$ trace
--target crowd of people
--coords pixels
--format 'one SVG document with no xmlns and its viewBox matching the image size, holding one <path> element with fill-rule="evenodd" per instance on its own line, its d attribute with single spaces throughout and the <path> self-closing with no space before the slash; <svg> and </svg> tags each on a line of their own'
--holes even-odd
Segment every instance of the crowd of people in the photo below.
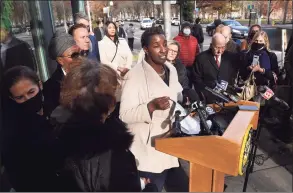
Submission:
<svg viewBox="0 0 293 193">
<path fill-rule="evenodd" d="M 91 33 L 88 16 L 78 12 L 74 20 L 75 24 L 66 32 L 57 30 L 48 45 L 49 57 L 57 62 L 57 69 L 46 82 L 42 83 L 37 74 L 34 61 L 27 59 L 10 67 L 6 60 L 1 64 L 3 75 L 1 82 L 1 96 L 3 128 L 1 132 L 1 160 L 10 184 L 17 191 L 131 191 L 162 191 L 164 187 L 169 170 L 180 166 L 177 158 L 158 151 L 154 148 L 154 140 L 166 134 L 172 129 L 170 117 L 174 113 L 170 107 L 175 103 L 184 104 L 187 98 L 186 91 L 194 88 L 207 103 L 213 103 L 218 99 L 201 89 L 206 86 L 213 88 L 216 81 L 225 81 L 232 85 L 236 82 L 245 81 L 253 75 L 256 86 L 263 85 L 274 86 L 278 81 L 279 70 L 276 55 L 271 51 L 268 37 L 258 24 L 250 27 L 249 36 L 240 46 L 231 39 L 231 28 L 220 24 L 217 27 L 208 50 L 203 51 L 203 34 L 199 18 L 194 26 L 187 22 L 182 23 L 181 30 L 173 40 L 167 40 L 162 28 L 154 27 L 146 29 L 141 37 L 142 50 L 137 64 L 133 65 L 133 37 L 134 31 L 132 25 L 124 31 L 117 23 L 109 21 L 105 23 L 98 21 L 98 26 Z M 292 39 L 288 46 L 285 65 L 289 75 L 292 70 Z M 6 37 L 1 35 L 1 45 L 13 40 L 10 32 Z M 253 59 L 256 54 L 260 60 L 255 64 Z M 256 95 L 249 99 L 260 102 Z M 1 48 L 1 61 L 3 57 Z"/>
</svg>

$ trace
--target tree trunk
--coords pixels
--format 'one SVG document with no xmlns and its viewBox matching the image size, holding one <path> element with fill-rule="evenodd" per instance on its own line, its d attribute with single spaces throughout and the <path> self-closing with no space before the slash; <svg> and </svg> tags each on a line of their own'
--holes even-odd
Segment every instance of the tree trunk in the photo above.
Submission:
<svg viewBox="0 0 293 193">
<path fill-rule="evenodd" d="M 284 5 L 283 12 L 284 10 L 283 20 L 283 24 L 287 23 L 286 22 L 287 13 L 288 9 L 289 2 L 290 1 L 286 0 Z"/>
</svg>

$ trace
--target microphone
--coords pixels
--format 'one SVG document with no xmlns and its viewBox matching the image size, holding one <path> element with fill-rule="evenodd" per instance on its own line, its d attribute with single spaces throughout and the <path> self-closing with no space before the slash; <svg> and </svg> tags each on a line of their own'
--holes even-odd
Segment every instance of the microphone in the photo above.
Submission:
<svg viewBox="0 0 293 193">
<path fill-rule="evenodd" d="M 216 91 L 206 86 L 204 86 L 203 89 L 207 91 L 213 95 L 223 100 L 223 101 L 228 103 L 229 101 L 230 103 L 230 99 L 225 96 L 219 92 Z"/>
<path fill-rule="evenodd" d="M 190 89 L 187 94 L 190 99 L 192 109 L 197 113 L 200 119 L 200 121 L 203 127 L 201 127 L 201 133 L 204 134 L 210 135 L 212 134 L 206 121 L 207 121 L 207 113 L 206 113 L 202 103 L 200 100 L 198 95 L 195 90 Z"/>
<path fill-rule="evenodd" d="M 258 93 L 259 91 L 261 95 L 264 99 L 268 100 L 271 100 L 275 101 L 279 105 L 286 110 L 288 110 L 290 107 L 289 106 L 284 100 L 280 99 L 274 95 L 274 93 L 269 87 L 265 86 L 259 86 L 258 89 Z"/>
<path fill-rule="evenodd" d="M 174 134 L 173 132 L 173 134 L 176 138 L 176 136 L 181 136 L 182 132 L 181 130 L 180 117 L 181 112 L 178 110 L 176 111 L 175 112 L 175 120 L 172 126 Z"/>
<path fill-rule="evenodd" d="M 235 96 L 232 94 L 227 92 L 226 90 L 228 86 L 228 83 L 225 81 L 221 81 L 221 84 L 217 83 L 217 82 L 215 83 L 216 85 L 213 90 L 216 92 L 220 93 L 221 94 L 222 94 L 229 99 L 229 102 L 232 101 L 236 103 L 240 100 Z M 222 82 L 224 82 L 224 86 L 223 84 Z"/>
</svg>

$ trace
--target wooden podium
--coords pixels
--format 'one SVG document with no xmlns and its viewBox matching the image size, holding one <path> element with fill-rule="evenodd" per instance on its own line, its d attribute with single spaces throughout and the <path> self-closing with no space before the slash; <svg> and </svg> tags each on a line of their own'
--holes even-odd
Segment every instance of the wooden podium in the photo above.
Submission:
<svg viewBox="0 0 293 193">
<path fill-rule="evenodd" d="M 224 181 L 225 173 L 234 176 L 243 175 L 243 164 L 249 160 L 246 152 L 244 151 L 248 149 L 246 142 L 248 139 L 248 134 L 257 128 L 259 114 L 259 110 L 254 111 L 248 110 L 247 111 L 239 110 L 222 136 L 199 136 L 189 137 L 167 138 L 160 138 L 155 140 L 155 147 L 157 150 L 176 157 L 186 160 L 190 162 L 189 189 L 190 192 L 224 192 Z M 237 103 L 229 103 L 224 106 L 236 106 L 240 105 L 255 106 L 259 107 L 259 103 L 247 101 L 240 101 Z M 212 107 L 216 110 L 217 106 L 216 105 Z"/>
</svg>

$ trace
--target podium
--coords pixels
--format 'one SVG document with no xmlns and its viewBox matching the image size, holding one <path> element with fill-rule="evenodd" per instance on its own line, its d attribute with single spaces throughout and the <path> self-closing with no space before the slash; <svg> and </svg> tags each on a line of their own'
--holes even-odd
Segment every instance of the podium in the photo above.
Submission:
<svg viewBox="0 0 293 193">
<path fill-rule="evenodd" d="M 259 114 L 259 103 L 247 101 L 240 101 L 237 103 L 228 103 L 224 106 L 241 106 L 241 105 L 257 107 L 257 110 L 239 110 L 234 117 L 222 136 L 218 136 L 214 135 L 206 136 L 179 137 L 173 138 L 160 138 L 155 140 L 155 147 L 158 151 L 189 161 L 190 165 L 189 186 L 189 192 L 224 192 L 224 180 L 225 174 L 231 175 L 233 176 L 242 175 L 246 164 L 247 164 L 251 146 L 252 131 L 257 129 Z M 220 108 L 216 105 L 210 105 L 217 111 Z"/>
</svg>

